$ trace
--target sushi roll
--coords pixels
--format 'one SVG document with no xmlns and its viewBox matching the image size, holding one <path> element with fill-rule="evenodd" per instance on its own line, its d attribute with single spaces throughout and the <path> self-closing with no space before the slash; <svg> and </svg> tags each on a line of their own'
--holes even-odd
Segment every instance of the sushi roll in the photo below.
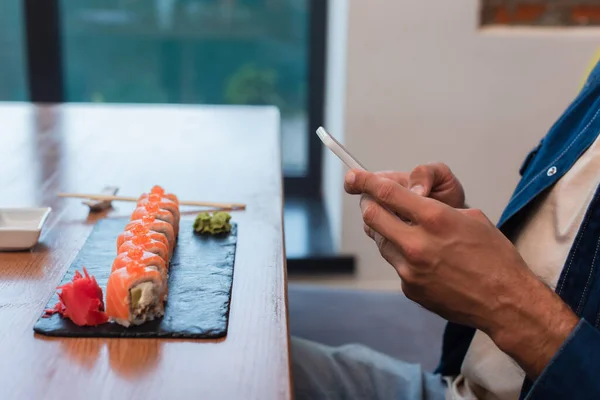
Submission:
<svg viewBox="0 0 600 400">
<path fill-rule="evenodd" d="M 169 199 L 168 199 L 157 194 L 151 194 L 145 197 L 140 197 L 137 204 L 139 208 L 139 206 L 143 206 L 149 203 L 158 203 L 160 208 L 171 212 L 176 220 L 176 221 L 180 221 L 180 212 L 178 204 Z"/>
<path fill-rule="evenodd" d="M 173 243 L 169 241 L 165 235 L 161 233 L 150 230 L 149 228 L 141 224 L 133 224 L 130 228 L 126 230 L 118 236 L 117 241 L 117 251 L 123 243 L 131 239 L 136 236 L 142 235 L 146 235 L 153 239 L 161 242 L 167 246 L 169 250 L 169 257 L 171 257 L 173 250 Z"/>
<path fill-rule="evenodd" d="M 124 268 L 129 264 L 133 262 L 141 263 L 145 266 L 159 271 L 166 279 L 168 271 L 168 266 L 161 257 L 153 253 L 145 251 L 140 248 L 132 248 L 127 251 L 118 254 L 113 263 L 111 273 L 118 269 Z"/>
<path fill-rule="evenodd" d="M 168 278 L 168 266 L 162 258 L 154 253 L 146 252 L 139 248 L 133 248 L 125 252 L 121 253 L 116 257 L 111 270 L 111 273 L 119 269 L 124 268 L 133 263 L 136 263 L 155 270 L 159 272 L 165 284 L 165 302 L 168 292 L 168 288 L 167 284 Z"/>
<path fill-rule="evenodd" d="M 159 272 L 136 262 L 132 262 L 125 267 L 115 270 L 109 277 L 106 292 L 106 313 L 111 320 L 126 327 L 133 325 L 139 325 L 145 322 L 161 317 L 164 313 L 164 300 L 166 288 L 166 283 Z"/>
<path fill-rule="evenodd" d="M 162 242 L 154 239 L 148 235 L 137 235 L 126 241 L 118 248 L 118 253 L 128 252 L 129 250 L 137 248 L 156 254 L 164 260 L 167 265 L 170 259 L 169 256 L 169 248 Z"/>
<path fill-rule="evenodd" d="M 173 228 L 176 237 L 178 234 L 178 223 L 172 213 L 164 209 L 160 208 L 160 204 L 156 203 L 149 202 L 143 206 L 138 206 L 132 214 L 131 221 L 141 219 L 145 216 L 154 216 L 156 219 L 164 221 L 170 224 Z"/>
<path fill-rule="evenodd" d="M 176 195 L 168 193 L 165 193 L 165 190 L 160 186 L 156 185 L 151 188 L 150 193 L 146 193 L 142 194 L 141 198 L 147 197 L 151 194 L 156 194 L 168 199 L 172 201 L 177 204 L 178 208 L 179 206 L 179 200 Z"/>
<path fill-rule="evenodd" d="M 161 233 L 165 235 L 172 248 L 174 248 L 176 241 L 174 230 L 172 225 L 162 220 L 157 219 L 152 215 L 146 215 L 140 219 L 131 221 L 126 225 L 125 230 L 130 230 L 134 225 L 141 224 L 151 230 L 157 232 Z"/>
</svg>

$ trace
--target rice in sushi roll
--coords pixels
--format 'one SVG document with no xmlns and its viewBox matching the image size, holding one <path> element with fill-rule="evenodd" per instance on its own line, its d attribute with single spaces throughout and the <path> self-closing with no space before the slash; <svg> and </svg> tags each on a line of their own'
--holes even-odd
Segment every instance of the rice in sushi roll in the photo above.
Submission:
<svg viewBox="0 0 600 400">
<path fill-rule="evenodd" d="M 166 295 L 166 282 L 158 271 L 136 262 L 132 262 L 125 267 L 116 270 L 109 276 L 106 292 L 106 312 L 111 320 L 126 327 L 142 324 L 160 317 L 164 314 L 164 299 Z"/>
</svg>

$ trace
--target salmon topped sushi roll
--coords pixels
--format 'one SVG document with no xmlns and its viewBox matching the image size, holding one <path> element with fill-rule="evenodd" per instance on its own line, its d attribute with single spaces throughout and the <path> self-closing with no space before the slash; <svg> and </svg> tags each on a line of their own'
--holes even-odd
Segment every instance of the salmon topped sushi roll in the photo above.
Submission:
<svg viewBox="0 0 600 400">
<path fill-rule="evenodd" d="M 115 270 L 109 277 L 106 290 L 106 312 L 109 318 L 117 323 L 126 327 L 133 325 L 139 325 L 145 322 L 161 317 L 164 313 L 164 302 L 166 283 L 159 272 L 134 261 L 123 268 Z"/>
<path fill-rule="evenodd" d="M 160 185 L 156 185 L 151 188 L 151 189 L 150 193 L 146 193 L 142 194 L 141 198 L 147 197 L 151 194 L 155 194 L 159 195 L 164 198 L 166 198 L 172 201 L 177 204 L 178 208 L 179 206 L 179 200 L 176 195 L 170 193 L 166 193 L 164 189 Z"/>
<path fill-rule="evenodd" d="M 128 223 L 125 228 L 126 231 L 131 229 L 134 225 L 141 224 L 146 227 L 152 231 L 158 232 L 164 234 L 171 245 L 172 249 L 174 249 L 176 243 L 176 239 L 173 227 L 172 225 L 162 220 L 156 218 L 152 215 L 146 215 L 140 219 L 134 220 Z"/>
<path fill-rule="evenodd" d="M 144 266 L 158 270 L 162 274 L 167 278 L 168 266 L 162 258 L 156 254 L 142 250 L 141 248 L 132 248 L 123 253 L 118 254 L 113 263 L 111 272 L 125 267 L 133 262 L 136 262 L 144 265 Z"/>
<path fill-rule="evenodd" d="M 171 257 L 173 251 L 173 247 L 171 242 L 167 238 L 164 234 L 157 232 L 151 230 L 142 224 L 133 224 L 130 229 L 127 229 L 117 237 L 117 251 L 123 243 L 131 239 L 136 236 L 142 235 L 146 235 L 155 240 L 159 241 L 163 243 L 168 247 L 169 251 L 169 257 Z"/>
<path fill-rule="evenodd" d="M 156 254 L 144 251 L 139 248 L 133 248 L 125 252 L 121 253 L 116 257 L 111 270 L 111 273 L 119 269 L 124 268 L 133 263 L 140 264 L 144 266 L 158 271 L 165 283 L 165 302 L 168 291 L 167 283 L 168 279 L 168 266 L 162 258 Z"/>
<path fill-rule="evenodd" d="M 160 208 L 160 205 L 157 203 L 149 202 L 142 206 L 138 206 L 133 212 L 130 220 L 136 220 L 141 219 L 145 216 L 154 216 L 156 219 L 164 221 L 170 224 L 173 228 L 176 237 L 178 234 L 178 222 L 170 211 Z"/>
<path fill-rule="evenodd" d="M 158 203 L 160 208 L 168 211 L 172 213 L 175 219 L 178 221 L 180 220 L 180 212 L 178 204 L 167 198 L 161 196 L 157 194 L 151 194 L 148 196 L 142 196 L 138 201 L 137 206 L 143 206 L 149 203 Z"/>
<path fill-rule="evenodd" d="M 169 248 L 163 242 L 154 239 L 148 235 L 137 235 L 126 241 L 119 247 L 118 252 L 119 253 L 127 252 L 131 249 L 140 248 L 138 249 L 156 254 L 164 260 L 167 265 L 170 259 L 169 256 Z"/>
</svg>

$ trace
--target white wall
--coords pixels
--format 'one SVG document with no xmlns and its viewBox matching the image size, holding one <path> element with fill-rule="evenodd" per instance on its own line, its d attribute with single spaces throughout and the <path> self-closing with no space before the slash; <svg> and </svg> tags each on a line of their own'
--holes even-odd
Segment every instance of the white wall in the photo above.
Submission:
<svg viewBox="0 0 600 400">
<path fill-rule="evenodd" d="M 518 179 L 518 168 L 527 151 L 542 137 L 576 94 L 581 77 L 600 42 L 600 30 L 497 29 L 480 31 L 478 27 L 478 0 L 349 0 L 345 113 L 341 127 L 345 129 L 345 144 L 369 168 L 375 170 L 391 169 L 407 170 L 423 162 L 443 161 L 450 165 L 465 185 L 469 204 L 484 210 L 492 220 L 497 220 Z M 396 275 L 380 257 L 372 242 L 364 236 L 356 199 L 343 195 L 341 218 L 333 217 L 341 234 L 341 251 L 359 256 L 358 278 L 365 281 L 389 280 Z M 325 183 L 331 208 L 342 187 L 342 171 L 331 170 L 332 162 L 328 159 Z"/>
</svg>

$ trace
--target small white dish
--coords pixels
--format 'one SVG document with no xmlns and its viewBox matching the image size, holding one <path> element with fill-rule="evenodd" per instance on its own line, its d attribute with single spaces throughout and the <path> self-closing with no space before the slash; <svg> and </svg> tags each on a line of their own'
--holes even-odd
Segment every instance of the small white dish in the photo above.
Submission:
<svg viewBox="0 0 600 400">
<path fill-rule="evenodd" d="M 0 208 L 0 251 L 7 251 L 26 250 L 31 248 L 36 245 L 40 236 L 42 228 L 47 218 L 51 211 L 51 207 L 37 208 Z"/>
</svg>

